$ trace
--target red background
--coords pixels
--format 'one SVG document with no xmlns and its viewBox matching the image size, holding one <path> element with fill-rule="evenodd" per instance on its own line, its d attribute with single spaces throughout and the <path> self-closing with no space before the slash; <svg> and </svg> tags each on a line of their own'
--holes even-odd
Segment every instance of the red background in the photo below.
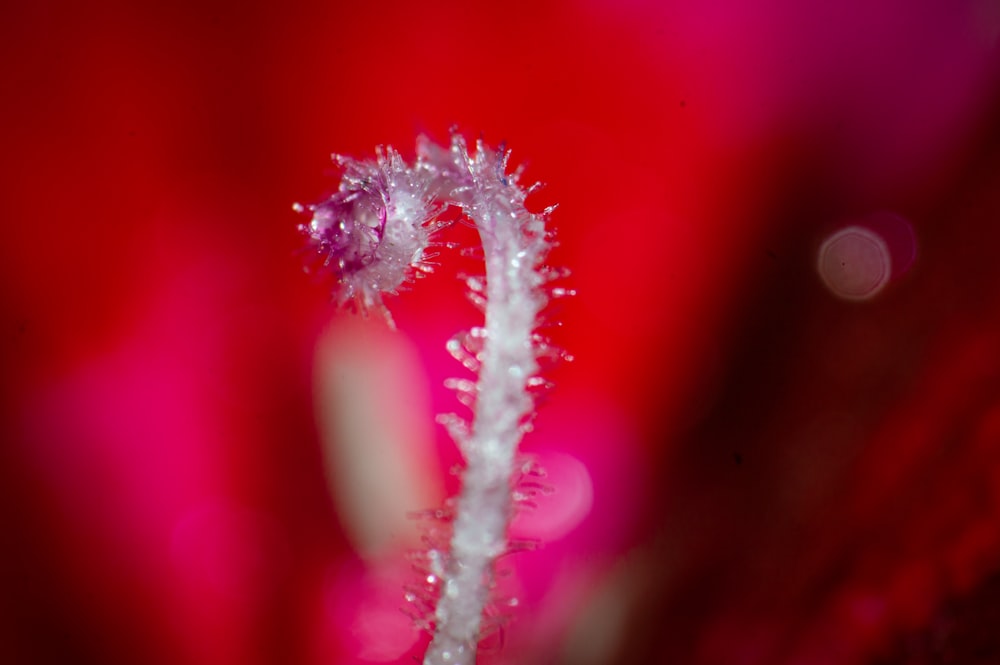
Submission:
<svg viewBox="0 0 1000 665">
<path fill-rule="evenodd" d="M 509 145 L 560 208 L 554 217 L 561 243 L 552 261 L 571 267 L 578 297 L 562 306 L 557 340 L 578 359 L 552 372 L 558 386 L 540 412 L 536 445 L 572 454 L 590 469 L 593 509 L 573 534 L 521 559 L 525 603 L 509 629 L 509 645 L 489 658 L 513 662 L 576 662 L 582 649 L 598 662 L 758 663 L 989 662 L 1000 654 L 995 637 L 1000 549 L 1000 293 L 997 254 L 1000 237 L 1000 12 L 986 0 L 848 1 L 822 8 L 790 1 L 674 3 L 590 2 L 493 3 L 25 3 L 0 9 L 0 220 L 0 361 L 3 389 L 0 465 L 0 661 L 24 663 L 354 663 L 359 637 L 326 606 L 329 571 L 359 564 L 330 499 L 313 414 L 311 366 L 315 340 L 334 315 L 325 285 L 304 276 L 291 202 L 316 200 L 332 188 L 328 153 L 363 156 L 387 142 L 410 156 L 417 133 L 446 141 L 449 126 Z M 837 301 L 814 274 L 816 247 L 837 227 L 884 209 L 906 217 L 917 235 L 917 263 L 869 303 Z M 391 304 L 400 329 L 417 343 L 433 387 L 454 371 L 442 349 L 448 335 L 476 319 L 444 272 Z M 433 410 L 452 410 L 451 396 L 434 388 Z M 603 652 L 590 641 L 599 627 L 610 635 Z M 189 550 L 169 543 L 190 528 Z"/>
</svg>

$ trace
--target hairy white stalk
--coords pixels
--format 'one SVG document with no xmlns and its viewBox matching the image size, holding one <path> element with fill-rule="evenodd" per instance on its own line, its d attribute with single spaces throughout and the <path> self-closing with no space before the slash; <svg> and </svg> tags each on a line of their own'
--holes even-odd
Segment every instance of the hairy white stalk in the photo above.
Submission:
<svg viewBox="0 0 1000 665">
<path fill-rule="evenodd" d="M 468 156 L 460 140 L 453 148 L 467 166 L 473 184 L 467 195 L 466 213 L 476 224 L 484 250 L 486 274 L 485 344 L 481 353 L 473 420 L 468 438 L 459 441 L 466 462 L 440 598 L 435 613 L 435 636 L 423 662 L 427 665 L 474 663 L 483 610 L 489 598 L 495 561 L 507 548 L 507 528 L 511 511 L 511 481 L 516 451 L 522 435 L 522 424 L 533 410 L 533 401 L 527 391 L 527 382 L 539 370 L 532 335 L 546 300 L 541 288 L 544 281 L 537 269 L 548 248 L 543 219 L 524 210 L 524 192 L 503 174 L 504 158 L 489 152 L 480 141 L 474 159 Z"/>
<path fill-rule="evenodd" d="M 300 227 L 337 280 L 336 300 L 368 309 L 382 307 L 381 293 L 394 292 L 418 270 L 429 270 L 424 258 L 433 232 L 444 226 L 433 219 L 446 204 L 459 206 L 477 228 L 483 248 L 486 277 L 467 279 L 473 300 L 484 307 L 485 325 L 449 342 L 448 348 L 467 368 L 478 371 L 477 381 L 452 380 L 461 401 L 474 407 L 471 424 L 453 415 L 443 419 L 463 455 L 462 489 L 452 516 L 452 535 L 447 551 L 432 548 L 426 553 L 427 591 L 438 594 L 433 615 L 434 637 L 424 659 L 425 665 L 474 664 L 486 606 L 490 600 L 497 558 L 509 550 L 507 531 L 513 505 L 512 482 L 518 445 L 535 408 L 530 388 L 546 384 L 538 375 L 538 357 L 554 352 L 535 332 L 549 295 L 565 294 L 565 289 L 546 289 L 546 283 L 554 275 L 542 266 L 551 245 L 545 222 L 552 208 L 533 215 L 523 205 L 528 192 L 517 184 L 519 172 L 506 173 L 508 155 L 477 142 L 475 154 L 470 155 L 462 135 L 454 133 L 449 151 L 424 140 L 418 142 L 418 159 L 410 168 L 394 150 L 379 151 L 376 163 L 339 158 L 346 170 L 339 191 L 322 204 L 296 207 L 313 215 L 309 224 Z"/>
</svg>

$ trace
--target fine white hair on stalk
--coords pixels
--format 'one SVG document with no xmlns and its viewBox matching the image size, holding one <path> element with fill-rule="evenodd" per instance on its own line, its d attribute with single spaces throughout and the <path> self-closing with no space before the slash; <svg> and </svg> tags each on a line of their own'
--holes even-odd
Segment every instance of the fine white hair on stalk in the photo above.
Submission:
<svg viewBox="0 0 1000 665">
<path fill-rule="evenodd" d="M 537 215 L 525 208 L 525 198 L 536 187 L 522 188 L 519 183 L 520 169 L 508 172 L 509 151 L 477 141 L 471 153 L 463 135 L 453 131 L 448 149 L 422 137 L 418 140 L 416 162 L 410 167 L 393 148 L 379 149 L 373 162 L 338 158 L 345 171 L 338 191 L 323 203 L 295 207 L 312 218 L 300 227 L 312 249 L 336 280 L 334 299 L 340 304 L 385 311 L 381 294 L 394 293 L 417 272 L 431 269 L 424 260 L 433 234 L 444 225 L 435 216 L 448 205 L 458 206 L 477 229 L 483 252 L 486 277 L 467 278 L 472 298 L 484 308 L 485 323 L 449 340 L 448 349 L 468 370 L 477 371 L 477 380 L 451 379 L 460 400 L 472 408 L 471 422 L 452 414 L 440 417 L 465 458 L 461 492 L 446 511 L 432 511 L 446 516 L 451 530 L 449 543 L 433 542 L 419 559 L 427 585 L 422 591 L 434 607 L 428 622 L 434 634 L 424 660 L 425 665 L 473 664 L 493 586 L 496 559 L 516 546 L 509 542 L 507 530 L 514 504 L 512 490 L 517 470 L 517 449 L 534 411 L 533 391 L 546 382 L 538 377 L 540 360 L 561 354 L 536 332 L 542 311 L 550 298 L 570 294 L 569 289 L 550 289 L 547 283 L 567 272 L 542 266 L 553 243 L 545 224 L 554 206 Z"/>
</svg>

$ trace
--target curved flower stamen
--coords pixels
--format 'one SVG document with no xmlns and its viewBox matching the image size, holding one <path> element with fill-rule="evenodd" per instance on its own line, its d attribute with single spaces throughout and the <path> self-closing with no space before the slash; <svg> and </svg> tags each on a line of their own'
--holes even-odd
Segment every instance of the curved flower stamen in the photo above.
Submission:
<svg viewBox="0 0 1000 665">
<path fill-rule="evenodd" d="M 475 301 L 484 303 L 485 325 L 453 339 L 448 348 L 467 368 L 478 373 L 477 380 L 453 379 L 448 382 L 474 414 L 468 424 L 455 415 L 444 419 L 465 460 L 461 492 L 449 521 L 453 527 L 450 544 L 425 552 L 426 580 L 434 580 L 427 603 L 434 603 L 434 638 L 425 656 L 425 665 L 473 664 L 479 640 L 489 629 L 489 606 L 496 560 L 514 546 L 506 534 L 514 503 L 512 492 L 517 447 L 533 415 L 537 388 L 548 383 L 538 377 L 540 362 L 553 354 L 553 347 L 536 332 L 541 313 L 550 299 L 570 292 L 549 286 L 553 276 L 566 274 L 542 266 L 552 244 L 546 223 L 553 206 L 539 214 L 529 213 L 524 204 L 529 191 L 518 184 L 520 171 L 507 172 L 509 152 L 502 148 L 495 150 L 478 141 L 472 153 L 461 135 L 454 132 L 448 150 L 423 139 L 418 141 L 416 163 L 409 167 L 393 149 L 378 150 L 375 163 L 339 158 L 346 170 L 338 192 L 321 204 L 296 208 L 312 215 L 310 223 L 299 227 L 337 280 L 336 301 L 358 303 L 364 310 L 382 306 L 381 293 L 395 293 L 416 269 L 429 270 L 424 260 L 431 234 L 446 223 L 433 221 L 447 205 L 459 206 L 480 234 L 486 277 L 466 279 Z"/>
</svg>

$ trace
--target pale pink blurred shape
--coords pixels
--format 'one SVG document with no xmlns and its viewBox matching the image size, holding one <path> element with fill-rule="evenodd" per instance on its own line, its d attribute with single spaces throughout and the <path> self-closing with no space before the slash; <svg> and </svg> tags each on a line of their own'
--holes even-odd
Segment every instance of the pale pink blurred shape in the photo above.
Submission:
<svg viewBox="0 0 1000 665">
<path fill-rule="evenodd" d="M 551 488 L 551 492 L 543 492 L 535 501 L 537 507 L 524 509 L 516 514 L 510 526 L 512 538 L 536 539 L 543 543 L 559 540 L 571 532 L 590 514 L 594 501 L 593 483 L 588 469 L 578 458 L 570 454 L 554 451 L 545 451 L 532 454 L 545 475 L 540 481 Z"/>
<path fill-rule="evenodd" d="M 414 646 L 421 635 L 412 618 L 401 610 L 404 604 L 403 585 L 412 580 L 406 561 L 401 558 L 382 565 L 363 565 L 355 561 L 330 569 L 325 589 L 325 631 L 333 634 L 357 661 L 376 663 L 396 661 L 401 658 Z"/>
<path fill-rule="evenodd" d="M 818 253 L 817 268 L 821 280 L 834 295 L 845 300 L 856 301 L 868 300 L 878 295 L 890 281 L 904 275 L 914 263 L 917 252 L 916 239 L 911 225 L 900 216 L 889 213 L 876 213 L 840 229 L 828 236 L 821 245 Z"/>
<path fill-rule="evenodd" d="M 439 506 L 444 494 L 434 455 L 433 422 L 428 383 L 416 346 L 403 335 L 388 328 L 382 320 L 364 320 L 350 315 L 336 316 L 318 342 L 314 363 L 315 406 L 329 486 L 334 505 L 355 551 L 368 560 L 396 555 L 417 544 L 418 524 L 408 513 Z"/>
<path fill-rule="evenodd" d="M 548 403 L 540 410 L 535 429 L 526 440 L 531 443 L 527 452 L 548 474 L 539 482 L 552 488 L 536 497 L 536 507 L 515 516 L 510 531 L 511 538 L 538 542 L 541 547 L 510 557 L 514 575 L 505 580 L 504 592 L 515 595 L 519 602 L 505 631 L 504 663 L 540 663 L 556 661 L 556 652 L 569 660 L 559 662 L 601 663 L 627 631 L 627 596 L 613 580 L 620 551 L 629 545 L 647 482 L 637 455 L 638 444 L 633 424 L 611 394 L 574 390 L 575 383 L 558 383 L 562 398 Z"/>
<path fill-rule="evenodd" d="M 845 300 L 862 301 L 875 297 L 888 283 L 891 267 L 891 256 L 887 245 L 877 233 L 859 226 L 850 226 L 839 230 L 827 238 L 820 247 L 817 268 L 823 283 L 834 295 Z"/>
</svg>

